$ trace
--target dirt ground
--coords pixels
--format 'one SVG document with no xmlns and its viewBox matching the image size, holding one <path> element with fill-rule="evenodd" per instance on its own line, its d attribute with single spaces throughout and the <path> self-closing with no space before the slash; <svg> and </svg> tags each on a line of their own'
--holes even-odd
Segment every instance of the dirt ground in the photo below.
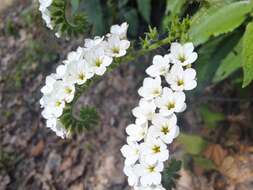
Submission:
<svg viewBox="0 0 253 190">
<path fill-rule="evenodd" d="M 0 4 L 1 21 L 0 26 L 0 137 L 0 190 L 118 190 L 130 190 L 122 170 L 123 166 L 123 159 L 119 150 L 126 140 L 125 127 L 134 119 L 131 115 L 131 109 L 138 104 L 137 90 L 143 79 L 145 66 L 135 66 L 139 62 L 123 64 L 119 69 L 105 75 L 101 81 L 92 86 L 88 93 L 84 94 L 78 103 L 78 107 L 85 105 L 93 105 L 98 109 L 100 116 L 100 124 L 90 131 L 75 136 L 71 139 L 62 140 L 45 127 L 45 122 L 40 114 L 39 100 L 41 96 L 40 89 L 47 74 L 54 71 L 57 64 L 65 58 L 67 53 L 83 43 L 83 38 L 70 41 L 57 40 L 43 25 L 41 19 L 35 11 L 35 4 L 25 0 L 12 2 L 8 1 L 8 8 Z M 203 154 L 215 163 L 216 168 L 211 170 L 192 164 L 188 168 L 181 170 L 176 190 L 253 190 L 253 178 L 252 110 L 251 101 L 218 100 L 213 104 L 212 96 L 219 90 L 221 94 L 234 98 L 233 90 L 225 82 L 226 90 L 220 90 L 220 86 L 210 86 L 206 89 L 201 97 L 190 97 L 188 110 L 180 119 L 180 125 L 185 131 L 199 133 L 210 141 Z M 196 108 L 203 102 L 210 102 L 217 111 L 225 113 L 225 118 L 221 128 L 210 132 L 203 127 L 203 121 Z M 171 156 L 181 159 L 185 153 L 179 143 L 175 142 L 171 148 Z M 140 62 L 149 64 L 151 57 L 143 57 Z"/>
</svg>

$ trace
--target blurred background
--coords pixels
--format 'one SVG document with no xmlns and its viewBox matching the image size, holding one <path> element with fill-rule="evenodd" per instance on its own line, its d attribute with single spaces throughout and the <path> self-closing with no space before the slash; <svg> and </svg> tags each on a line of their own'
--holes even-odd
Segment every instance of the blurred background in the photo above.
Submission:
<svg viewBox="0 0 253 190">
<path fill-rule="evenodd" d="M 237 8 L 231 12 L 226 6 L 237 1 L 229 0 L 89 0 L 70 0 L 67 12 L 70 16 L 77 11 L 85 14 L 90 25 L 89 29 L 77 37 L 68 39 L 55 37 L 54 32 L 47 29 L 38 10 L 38 1 L 22 0 L 1 0 L 0 8 L 0 185 L 0 190 L 125 190 L 130 190 L 123 172 L 123 159 L 119 150 L 126 140 L 125 127 L 134 120 L 130 110 L 137 105 L 139 98 L 137 92 L 145 75 L 145 70 L 151 62 L 153 54 L 163 54 L 167 52 L 168 47 L 161 48 L 132 62 L 123 64 L 111 73 L 104 75 L 102 80 L 93 85 L 79 100 L 76 110 L 83 105 L 95 105 L 100 115 L 100 123 L 91 130 L 74 136 L 72 139 L 62 140 L 45 127 L 45 122 L 42 118 L 39 103 L 41 95 L 40 90 L 47 75 L 55 71 L 56 66 L 66 58 L 67 53 L 84 44 L 84 38 L 104 34 L 109 31 L 109 25 L 126 21 L 130 24 L 129 35 L 130 40 L 138 41 L 140 36 L 144 38 L 149 26 L 157 27 L 160 37 L 166 36 L 175 16 L 180 19 L 188 15 L 193 21 L 192 25 L 200 26 L 204 20 L 211 30 L 224 27 L 223 22 L 218 22 L 217 18 L 223 19 L 227 26 L 226 32 L 214 32 L 200 39 L 195 36 L 199 58 L 194 66 L 197 70 L 198 76 L 198 88 L 188 95 L 188 110 L 180 115 L 179 122 L 181 134 L 178 138 L 170 147 L 171 157 L 183 162 L 181 169 L 176 162 L 170 174 L 174 179 L 167 189 L 188 190 L 253 190 L 253 166 L 252 89 L 252 83 L 242 88 L 243 79 L 241 49 L 241 39 L 247 23 L 251 20 L 252 11 L 246 11 L 247 7 L 242 10 Z M 219 11 L 220 16 L 215 14 L 224 7 L 230 12 Z M 240 14 L 246 17 L 236 18 Z"/>
</svg>

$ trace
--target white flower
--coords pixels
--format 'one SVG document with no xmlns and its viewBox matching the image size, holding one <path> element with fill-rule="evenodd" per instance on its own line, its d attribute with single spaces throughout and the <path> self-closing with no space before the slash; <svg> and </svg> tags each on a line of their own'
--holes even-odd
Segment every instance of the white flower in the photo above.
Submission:
<svg viewBox="0 0 253 190">
<path fill-rule="evenodd" d="M 150 186 L 136 186 L 135 185 L 134 190 L 167 190 L 160 185 L 152 185 Z"/>
<path fill-rule="evenodd" d="M 138 172 L 136 168 L 136 165 L 132 166 L 125 166 L 123 170 L 126 176 L 128 176 L 128 182 L 130 186 L 133 186 L 138 185 L 139 181 L 139 177 Z"/>
<path fill-rule="evenodd" d="M 67 65 L 59 65 L 56 69 L 56 78 L 60 79 L 64 78 L 67 68 Z"/>
<path fill-rule="evenodd" d="M 177 121 L 175 114 L 172 114 L 172 115 L 168 117 L 164 117 L 159 114 L 157 114 L 153 119 L 152 121 L 153 125 L 149 127 L 148 135 L 151 135 L 153 138 L 158 137 L 165 143 L 170 144 L 168 143 L 172 143 L 173 139 L 178 135 L 178 126 L 176 125 Z"/>
<path fill-rule="evenodd" d="M 56 133 L 56 135 L 64 139 L 65 138 L 69 136 L 69 132 L 65 129 L 63 125 L 59 120 L 55 119 L 51 119 L 47 120 L 47 127 L 48 127 Z"/>
<path fill-rule="evenodd" d="M 183 45 L 180 44 L 175 42 L 171 44 L 170 53 L 172 63 L 177 64 L 181 64 L 179 65 L 185 66 L 191 64 L 196 61 L 197 57 L 198 57 L 196 52 L 192 52 L 194 51 L 194 47 L 192 43 L 187 43 Z"/>
<path fill-rule="evenodd" d="M 45 87 L 44 85 L 41 89 L 41 92 L 46 95 L 51 93 L 53 90 L 53 86 L 56 81 L 55 77 L 52 75 L 50 75 L 46 77 L 46 82 Z"/>
<path fill-rule="evenodd" d="M 84 47 L 89 49 L 92 48 L 98 47 L 103 41 L 104 39 L 104 37 L 101 37 L 97 36 L 93 39 L 85 39 Z"/>
<path fill-rule="evenodd" d="M 45 8 L 49 7 L 52 3 L 53 0 L 39 0 L 40 6 Z"/>
<path fill-rule="evenodd" d="M 119 36 L 120 39 L 125 39 L 127 34 L 128 24 L 125 22 L 120 25 L 112 25 L 110 31 L 111 34 Z"/>
<path fill-rule="evenodd" d="M 40 100 L 40 104 L 43 109 L 42 116 L 46 119 L 47 127 L 51 128 L 59 137 L 65 138 L 69 133 L 58 119 L 63 113 L 66 103 L 71 103 L 74 98 L 75 92 L 75 85 L 83 85 L 87 80 L 92 78 L 95 74 L 102 75 L 105 73 L 106 69 L 112 62 L 114 57 L 124 56 L 131 43 L 126 38 L 127 29 L 128 27 L 127 23 L 123 23 L 120 27 L 119 25 L 112 26 L 110 35 L 106 38 L 97 36 L 93 39 L 86 39 L 83 47 L 78 47 L 76 51 L 72 51 L 67 55 L 67 59 L 62 62 L 65 64 L 59 65 L 56 69 L 56 73 L 49 75 L 46 79 L 46 84 L 40 89 L 43 95 Z M 133 159 L 138 160 L 138 157 L 132 158 L 136 150 L 136 146 L 140 146 L 136 142 L 141 135 L 146 134 L 147 128 L 147 123 L 146 118 L 151 116 L 149 112 L 145 115 L 141 115 L 140 110 L 136 112 L 142 117 L 136 120 L 136 126 L 143 127 L 142 132 L 135 129 L 127 128 L 127 132 L 129 133 L 128 144 L 122 148 L 122 152 L 125 156 L 130 155 L 130 158 L 126 157 L 126 164 L 133 163 Z M 50 13 L 48 9 L 50 6 L 53 0 L 39 0 L 40 4 L 40 10 L 44 19 L 49 27 L 52 29 L 53 27 L 51 23 Z M 57 36 L 62 35 L 58 31 Z M 138 135 L 134 134 L 137 131 Z M 130 176 L 130 181 L 133 180 Z M 143 140 L 144 136 L 141 137 Z"/>
<path fill-rule="evenodd" d="M 126 158 L 125 161 L 125 165 L 129 166 L 135 164 L 138 159 L 139 159 L 140 153 L 140 148 L 138 143 L 132 143 L 134 142 L 127 144 L 122 147 L 121 150 L 122 155 Z"/>
<path fill-rule="evenodd" d="M 170 84 L 172 89 L 176 91 L 185 90 L 190 90 L 194 89 L 197 85 L 197 83 L 195 79 L 196 75 L 196 71 L 194 69 L 190 68 L 184 70 L 182 66 L 176 64 L 172 66 L 170 73 L 169 72 L 166 76 L 166 81 Z"/>
<path fill-rule="evenodd" d="M 79 61 L 71 62 L 71 63 L 67 65 L 67 70 L 64 79 L 64 81 L 72 82 L 73 83 L 78 83 L 76 84 L 81 85 L 85 83 L 86 81 L 94 76 L 93 70 L 90 68 L 87 62 L 84 61 L 86 60 L 77 60 Z"/>
<path fill-rule="evenodd" d="M 147 133 L 148 123 L 146 120 L 141 119 L 137 119 L 135 124 L 131 124 L 127 126 L 126 131 L 127 134 L 129 135 L 127 139 L 131 142 L 132 141 L 138 141 L 136 142 L 143 140 Z"/>
<path fill-rule="evenodd" d="M 168 54 L 163 57 L 164 56 L 158 55 L 154 56 L 153 60 L 153 64 L 146 69 L 146 73 L 150 76 L 152 77 L 163 76 L 167 74 L 169 70 L 170 64 L 169 66 L 170 60 L 170 56 Z"/>
<path fill-rule="evenodd" d="M 138 118 L 145 120 L 152 120 L 153 117 L 155 113 L 156 107 L 155 103 L 152 101 L 147 101 L 143 99 L 141 99 L 139 103 L 139 106 L 133 109 L 132 112 L 135 117 Z"/>
<path fill-rule="evenodd" d="M 103 75 L 105 73 L 106 69 L 106 67 L 110 65 L 112 62 L 112 58 L 106 55 L 103 48 L 99 48 L 92 51 L 87 52 L 87 54 L 85 54 L 85 59 L 89 65 L 92 70 L 93 68 L 93 72 L 98 75 Z"/>
<path fill-rule="evenodd" d="M 40 5 L 39 9 L 42 15 L 42 17 L 46 24 L 48 28 L 53 29 L 52 23 L 51 20 L 50 11 L 49 13 L 48 7 L 52 4 L 52 0 L 39 0 Z"/>
<path fill-rule="evenodd" d="M 150 164 L 154 164 L 157 162 L 162 162 L 166 161 L 169 157 L 169 152 L 166 145 L 159 139 L 152 138 L 148 138 L 147 141 L 141 144 L 141 151 L 143 155 L 143 159 L 144 159 L 146 163 Z"/>
<path fill-rule="evenodd" d="M 85 51 L 85 49 L 81 47 L 78 47 L 76 51 L 69 52 L 67 56 L 67 59 L 62 62 L 67 65 L 68 64 L 72 64 L 73 62 L 75 63 L 81 60 L 83 60 L 84 55 Z"/>
<path fill-rule="evenodd" d="M 140 182 L 142 186 L 160 185 L 161 183 L 161 173 L 163 169 L 163 164 L 162 162 L 158 162 L 154 164 L 148 164 L 144 162 L 141 162 L 141 164 L 137 164 L 135 168 L 136 169 L 136 173 L 140 175 Z"/>
<path fill-rule="evenodd" d="M 181 91 L 177 92 L 173 92 L 170 88 L 164 86 L 162 96 L 157 98 L 156 100 L 156 104 L 160 109 L 160 113 L 164 116 L 168 116 L 175 112 L 181 112 L 185 110 L 186 109 L 185 98 L 185 94 L 182 92 Z"/>
<path fill-rule="evenodd" d="M 144 99 L 149 100 L 150 100 L 161 95 L 162 92 L 161 79 L 159 76 L 154 79 L 149 77 L 145 78 L 143 82 L 143 86 L 138 90 L 139 95 L 143 97 Z"/>
<path fill-rule="evenodd" d="M 109 56 L 114 57 L 121 57 L 125 55 L 126 54 L 126 50 L 130 47 L 130 42 L 127 40 L 121 40 L 117 35 L 113 35 L 108 38 L 107 46 L 105 50 L 106 50 Z"/>
<path fill-rule="evenodd" d="M 69 83 L 63 82 L 63 89 L 62 87 L 63 92 L 62 92 L 64 100 L 68 103 L 69 103 L 73 100 L 75 92 L 75 86 L 71 83 Z"/>
<path fill-rule="evenodd" d="M 60 117 L 61 116 L 63 112 L 63 108 L 65 107 L 65 101 L 61 99 L 55 98 L 57 97 L 51 97 L 53 98 L 48 98 L 47 101 L 43 100 L 45 101 L 45 105 L 46 105 L 43 111 L 42 110 L 42 115 L 45 119 L 56 118 Z"/>
</svg>

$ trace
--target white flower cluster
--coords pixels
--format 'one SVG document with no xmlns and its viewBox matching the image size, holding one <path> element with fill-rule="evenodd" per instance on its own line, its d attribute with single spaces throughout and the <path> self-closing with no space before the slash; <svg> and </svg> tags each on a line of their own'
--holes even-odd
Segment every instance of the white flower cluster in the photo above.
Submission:
<svg viewBox="0 0 253 190">
<path fill-rule="evenodd" d="M 69 103 L 73 100 L 75 93 L 75 85 L 80 85 L 84 84 L 87 80 L 92 78 L 95 75 L 103 75 L 106 71 L 107 67 L 112 63 L 114 57 L 120 57 L 125 55 L 127 50 L 130 46 L 130 42 L 127 40 L 126 35 L 128 27 L 128 23 L 124 23 L 120 25 L 113 25 L 111 28 L 110 34 L 107 34 L 106 37 L 96 37 L 93 39 L 85 39 L 84 47 L 78 47 L 77 50 L 69 53 L 66 60 L 62 64 L 57 67 L 56 72 L 46 77 L 46 84 L 42 87 L 41 92 L 44 94 L 40 101 L 41 107 L 44 108 L 42 112 L 42 116 L 47 120 L 46 125 L 54 131 L 59 137 L 65 138 L 69 134 L 63 126 L 59 119 L 63 112 L 65 104 Z"/>
<path fill-rule="evenodd" d="M 128 125 L 126 129 L 127 136 L 127 144 L 122 147 L 121 151 L 125 159 L 124 173 L 128 176 L 129 185 L 134 187 L 135 190 L 165 190 L 161 184 L 161 173 L 164 167 L 164 163 L 169 157 L 169 151 L 167 147 L 179 133 L 179 128 L 177 125 L 177 118 L 175 114 L 186 110 L 185 95 L 184 90 L 192 90 L 197 86 L 195 70 L 189 67 L 197 58 L 197 54 L 192 43 L 187 43 L 183 45 L 176 43 L 171 43 L 170 53 L 165 55 L 166 56 L 156 55 L 153 59 L 153 64 L 146 69 L 146 73 L 150 76 L 144 79 L 143 84 L 138 91 L 141 98 L 137 107 L 132 110 L 133 115 L 136 117 L 135 123 Z M 163 87 L 161 77 L 165 79 L 168 85 Z"/>
<path fill-rule="evenodd" d="M 50 11 L 48 9 L 51 5 L 53 1 L 54 0 L 39 0 L 39 5 L 40 3 L 39 10 L 41 12 L 43 20 L 44 20 L 48 28 L 50 28 L 52 31 L 53 27 L 51 20 Z"/>
</svg>

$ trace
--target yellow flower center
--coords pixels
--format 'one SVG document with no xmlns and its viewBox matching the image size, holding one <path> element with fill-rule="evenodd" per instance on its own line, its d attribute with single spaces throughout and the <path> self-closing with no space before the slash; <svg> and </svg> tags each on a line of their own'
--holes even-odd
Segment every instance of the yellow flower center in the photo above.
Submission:
<svg viewBox="0 0 253 190">
<path fill-rule="evenodd" d="M 59 100 L 55 102 L 55 106 L 58 107 L 60 107 L 62 103 L 61 104 L 61 100 L 60 102 Z"/>
<path fill-rule="evenodd" d="M 85 78 L 85 77 L 84 73 L 80 73 L 78 76 L 78 77 L 80 80 L 84 80 Z"/>
<path fill-rule="evenodd" d="M 181 54 L 178 56 L 178 60 L 183 63 L 184 61 L 185 63 L 186 59 L 185 55 Z"/>
<path fill-rule="evenodd" d="M 65 89 L 65 93 L 67 94 L 71 94 L 72 93 L 72 89 L 68 87 L 66 88 Z"/>
<path fill-rule="evenodd" d="M 161 146 L 154 145 L 152 149 L 153 153 L 157 153 L 161 152 L 160 147 Z"/>
<path fill-rule="evenodd" d="M 161 128 L 161 132 L 165 134 L 165 135 L 169 133 L 170 131 L 168 126 L 164 126 Z"/>
<path fill-rule="evenodd" d="M 152 173 L 155 172 L 155 166 L 151 165 L 153 166 L 148 166 L 147 170 L 148 168 L 148 172 Z"/>
<path fill-rule="evenodd" d="M 119 54 L 120 49 L 117 47 L 113 47 L 112 50 L 113 53 L 115 54 Z"/>
<path fill-rule="evenodd" d="M 177 85 L 179 86 L 183 86 L 184 84 L 184 80 L 180 79 L 177 81 Z"/>
<path fill-rule="evenodd" d="M 100 67 L 102 63 L 103 62 L 99 59 L 96 59 L 95 61 L 95 65 L 98 67 Z"/>
<path fill-rule="evenodd" d="M 174 108 L 175 108 L 175 102 L 169 102 L 167 105 L 168 110 L 170 110 Z"/>
<path fill-rule="evenodd" d="M 154 89 L 153 92 L 154 97 L 155 96 L 159 96 L 161 93 L 160 89 Z"/>
</svg>

